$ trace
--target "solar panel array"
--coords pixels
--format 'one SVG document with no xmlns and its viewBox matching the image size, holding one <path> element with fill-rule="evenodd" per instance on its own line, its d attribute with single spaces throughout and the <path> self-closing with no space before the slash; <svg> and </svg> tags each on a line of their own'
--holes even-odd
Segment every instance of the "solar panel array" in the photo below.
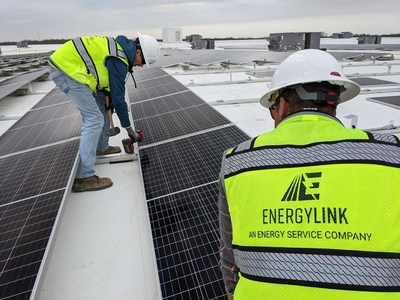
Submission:
<svg viewBox="0 0 400 300">
<path fill-rule="evenodd" d="M 266 50 L 250 50 L 246 49 L 234 50 L 225 50 L 203 49 L 196 50 L 168 49 L 162 49 L 161 55 L 155 63 L 155 65 L 162 67 L 167 67 L 179 64 L 190 64 L 196 66 L 204 66 L 221 63 L 222 62 L 234 64 L 247 64 L 256 61 L 280 62 L 288 56 L 291 52 L 273 52 Z"/>
<path fill-rule="evenodd" d="M 354 81 L 362 87 L 386 87 L 399 86 L 399 83 L 386 80 L 379 79 L 367 77 L 351 78 L 350 76 L 350 79 Z M 367 98 L 367 100 L 374 102 L 394 108 L 399 109 L 400 109 L 400 96 L 396 95 L 394 96 L 375 97 Z"/>
<path fill-rule="evenodd" d="M 218 187 L 217 183 L 223 151 L 250 138 L 196 95 L 160 68 L 156 67 L 134 72 L 137 88 L 129 83 L 128 88 L 131 109 L 135 128 L 143 130 L 145 137 L 138 151 L 145 191 L 163 299 L 225 299 L 226 295 L 218 265 L 219 256 L 218 207 Z"/>
<path fill-rule="evenodd" d="M 43 75 L 47 73 L 47 68 L 44 68 L 44 67 L 39 70 L 30 72 L 16 76 L 14 78 L 3 80 L 5 81 L 0 82 L 0 99 L 1 99 L 11 94 L 16 91 L 22 87 L 27 85 L 32 81 L 36 80 Z"/>
<path fill-rule="evenodd" d="M 161 55 L 155 63 L 156 66 L 165 67 L 175 66 L 181 64 L 187 64 L 195 66 L 205 66 L 214 65 L 222 62 L 236 65 L 245 64 L 249 64 L 256 61 L 263 62 L 280 63 L 294 51 L 275 51 L 247 49 L 237 49 L 233 50 L 225 49 L 224 50 L 218 49 L 200 49 L 195 51 L 188 49 L 162 49 Z M 360 49 L 351 52 L 351 54 L 347 51 L 327 51 L 339 61 L 346 60 L 350 58 L 358 58 L 369 59 L 376 58 L 388 53 L 369 51 L 364 51 Z M 352 47 L 358 45 L 342 45 Z M 324 48 L 330 49 L 328 45 Z"/>
<path fill-rule="evenodd" d="M 67 186 L 76 161 L 79 145 L 80 114 L 58 89 L 54 89 L 0 137 L 0 236 L 0 299 L 30 299 L 40 287 L 41 277 L 41 272 L 44 268 L 58 220 L 62 208 Z"/>
<path fill-rule="evenodd" d="M 24 81 L 21 82 L 11 83 L 1 85 L 0 88 L 0 99 L 1 99 L 11 94 L 16 91 L 22 87 L 27 85 L 30 82 Z"/>
</svg>

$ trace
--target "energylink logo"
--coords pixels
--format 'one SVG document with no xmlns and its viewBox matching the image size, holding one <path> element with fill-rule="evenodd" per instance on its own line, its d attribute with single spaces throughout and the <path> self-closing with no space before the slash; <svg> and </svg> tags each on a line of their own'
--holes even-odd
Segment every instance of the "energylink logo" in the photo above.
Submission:
<svg viewBox="0 0 400 300">
<path fill-rule="evenodd" d="M 347 216 L 347 208 L 339 207 L 299 207 L 295 204 L 296 208 L 289 207 L 281 208 L 266 208 L 262 210 L 262 223 L 265 224 L 344 224 L 349 224 Z M 283 197 L 281 201 L 304 201 L 319 200 L 320 196 L 319 189 L 322 172 L 311 172 L 295 176 Z M 307 206 L 312 203 L 302 204 L 299 206 Z"/>
<path fill-rule="evenodd" d="M 316 172 L 312 173 L 306 173 L 299 175 L 295 176 L 283 197 L 281 201 L 298 201 L 315 200 L 319 200 L 320 195 L 319 192 L 319 187 L 320 183 L 319 181 L 322 175 L 322 172 Z"/>
</svg>

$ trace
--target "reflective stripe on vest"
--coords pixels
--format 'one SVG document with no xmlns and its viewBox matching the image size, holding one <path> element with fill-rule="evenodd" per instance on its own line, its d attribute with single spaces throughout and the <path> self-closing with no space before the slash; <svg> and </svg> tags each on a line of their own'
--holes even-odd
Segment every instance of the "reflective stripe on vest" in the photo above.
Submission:
<svg viewBox="0 0 400 300">
<path fill-rule="evenodd" d="M 305 253 L 308 249 L 267 249 L 265 248 L 257 250 L 253 248 L 248 250 L 244 247 L 237 247 L 234 249 L 235 259 L 242 275 L 246 278 L 259 281 L 288 284 L 297 284 L 305 286 L 310 286 L 326 288 L 336 288 L 352 290 L 369 291 L 380 291 L 391 292 L 400 291 L 400 254 L 388 254 L 377 256 L 380 253 L 364 252 L 343 251 L 343 255 L 337 255 L 342 251 L 337 251 L 327 254 L 327 251 L 321 251 L 313 250 L 309 253 Z"/>
<path fill-rule="evenodd" d="M 97 89 L 101 89 L 99 80 L 99 76 L 94 63 L 83 42 L 81 38 L 78 38 L 80 37 L 72 39 L 72 40 L 78 53 L 81 57 L 86 66 L 87 70 L 94 76 L 97 82 Z M 127 58 L 124 52 L 117 49 L 116 43 L 114 39 L 110 37 L 107 37 L 108 43 L 108 47 L 110 56 L 113 56 L 122 58 L 126 60 L 127 60 Z"/>
<path fill-rule="evenodd" d="M 400 158 L 396 153 L 397 145 L 370 142 L 367 140 L 363 140 L 355 142 L 345 141 L 333 143 L 323 143 L 312 146 L 307 146 L 306 152 L 302 146 L 292 147 L 291 146 L 259 149 L 239 152 L 234 155 L 228 155 L 225 161 L 225 167 L 224 172 L 225 178 L 234 175 L 238 172 L 260 169 L 274 168 L 278 167 L 303 166 L 332 163 L 350 163 L 354 162 L 363 163 L 361 162 L 385 165 L 400 166 Z M 368 153 L 360 152 L 360 143 L 365 143 L 364 147 L 368 147 Z"/>
</svg>

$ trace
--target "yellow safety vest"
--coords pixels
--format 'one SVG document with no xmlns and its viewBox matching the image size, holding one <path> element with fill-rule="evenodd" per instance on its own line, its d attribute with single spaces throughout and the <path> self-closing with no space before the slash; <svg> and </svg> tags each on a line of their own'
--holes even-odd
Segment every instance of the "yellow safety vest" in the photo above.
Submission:
<svg viewBox="0 0 400 300">
<path fill-rule="evenodd" d="M 72 78 L 90 87 L 93 92 L 104 89 L 109 91 L 109 84 L 108 71 L 104 64 L 107 57 L 112 56 L 119 58 L 128 66 L 128 61 L 122 48 L 112 37 L 96 36 L 89 36 L 87 37 L 75 38 L 65 43 L 50 56 L 50 60 L 54 62 L 60 69 Z"/>
<path fill-rule="evenodd" d="M 324 114 L 303 112 L 283 120 L 274 131 L 267 133 L 227 151 L 223 163 L 225 188 L 232 225 L 233 247 L 240 278 L 234 292 L 234 300 L 249 299 L 400 299 L 400 143 L 397 137 L 368 133 L 355 129 L 347 129 L 334 118 Z"/>
</svg>

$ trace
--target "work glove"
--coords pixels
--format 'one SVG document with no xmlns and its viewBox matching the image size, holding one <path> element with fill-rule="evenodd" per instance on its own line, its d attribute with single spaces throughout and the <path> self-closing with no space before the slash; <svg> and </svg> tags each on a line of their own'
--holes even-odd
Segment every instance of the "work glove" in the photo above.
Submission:
<svg viewBox="0 0 400 300">
<path fill-rule="evenodd" d="M 132 143 L 138 142 L 138 143 L 142 141 L 144 136 L 142 130 L 136 130 L 134 131 L 131 127 L 127 127 L 129 128 L 126 128 L 128 134 L 130 139 L 131 139 Z"/>
</svg>

